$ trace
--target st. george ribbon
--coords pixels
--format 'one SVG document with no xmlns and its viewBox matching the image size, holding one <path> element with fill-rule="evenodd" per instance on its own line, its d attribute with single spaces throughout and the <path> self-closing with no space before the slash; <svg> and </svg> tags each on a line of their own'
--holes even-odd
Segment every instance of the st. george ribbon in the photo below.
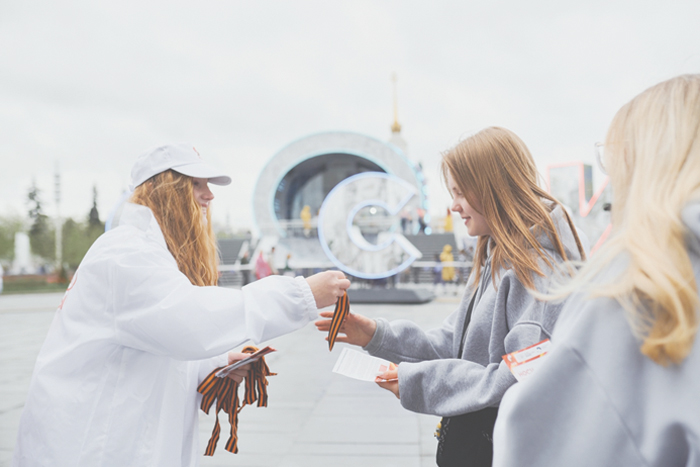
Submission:
<svg viewBox="0 0 700 467">
<path fill-rule="evenodd" d="M 337 302 L 329 330 L 328 337 L 329 351 L 332 351 L 337 335 L 342 324 L 349 311 L 349 300 L 348 300 L 347 291 Z"/>
</svg>

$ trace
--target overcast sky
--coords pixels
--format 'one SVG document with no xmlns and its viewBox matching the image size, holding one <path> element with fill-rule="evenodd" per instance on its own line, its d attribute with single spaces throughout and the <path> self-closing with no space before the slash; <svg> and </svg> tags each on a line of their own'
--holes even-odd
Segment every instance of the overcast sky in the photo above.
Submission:
<svg viewBox="0 0 700 467">
<path fill-rule="evenodd" d="M 398 74 L 399 117 L 412 159 L 423 163 L 429 178 L 433 213 L 442 213 L 450 200 L 437 175 L 440 153 L 467 135 L 489 125 L 505 126 L 520 135 L 532 151 L 542 173 L 549 163 L 576 160 L 593 161 L 593 143 L 603 139 L 609 121 L 620 106 L 650 85 L 682 73 L 700 72 L 700 1 L 429 1 L 199 1 L 41 2 L 0 0 L 0 215 L 25 215 L 26 194 L 33 178 L 42 191 L 47 214 L 54 215 L 53 175 L 58 162 L 63 182 L 61 213 L 82 220 L 91 208 L 93 184 L 98 186 L 98 208 L 104 220 L 128 182 L 131 166 L 140 152 L 166 142 L 192 142 L 205 159 L 232 173 L 234 184 L 215 190 L 214 218 L 222 224 L 228 218 L 233 227 L 252 227 L 251 198 L 254 185 L 264 164 L 285 145 L 308 134 L 331 130 L 352 131 L 387 140 L 393 116 L 390 74 Z"/>
</svg>

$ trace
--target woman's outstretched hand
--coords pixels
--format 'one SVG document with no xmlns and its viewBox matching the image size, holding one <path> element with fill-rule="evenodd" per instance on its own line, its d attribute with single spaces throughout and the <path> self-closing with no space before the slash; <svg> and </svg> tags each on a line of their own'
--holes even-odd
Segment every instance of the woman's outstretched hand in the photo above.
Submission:
<svg viewBox="0 0 700 467">
<path fill-rule="evenodd" d="M 375 381 L 379 386 L 393 393 L 396 397 L 400 399 L 399 389 L 398 374 L 398 366 L 392 363 L 391 362 L 390 369 L 376 378 Z"/>
<path fill-rule="evenodd" d="M 343 342 L 363 347 L 367 345 L 373 337 L 376 330 L 376 321 L 361 315 L 349 312 L 342 324 L 341 324 L 336 342 Z M 326 332 L 330 329 L 331 321 L 334 312 L 330 311 L 320 312 L 320 316 L 328 319 L 323 319 L 319 320 L 314 323 L 318 330 L 322 332 Z"/>
<path fill-rule="evenodd" d="M 241 383 L 244 378 L 248 377 L 251 368 L 251 364 L 247 364 L 234 370 L 226 376 L 231 379 L 232 379 L 238 383 Z M 248 353 L 230 352 L 228 354 L 228 366 L 251 355 Z"/>
<path fill-rule="evenodd" d="M 325 271 L 305 278 L 310 287 L 315 299 L 317 308 L 323 308 L 335 304 L 338 298 L 343 296 L 345 292 L 350 286 L 350 282 L 341 271 Z"/>
</svg>

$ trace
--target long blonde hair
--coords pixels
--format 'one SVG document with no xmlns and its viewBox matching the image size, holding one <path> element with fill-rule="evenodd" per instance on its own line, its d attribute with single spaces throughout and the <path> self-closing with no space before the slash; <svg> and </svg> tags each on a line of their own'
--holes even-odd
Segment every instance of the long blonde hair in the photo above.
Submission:
<svg viewBox="0 0 700 467">
<path fill-rule="evenodd" d="M 637 96 L 619 110 L 609 128 L 605 145 L 605 161 L 613 189 L 613 236 L 599 250 L 573 281 L 555 291 L 556 296 L 563 297 L 583 288 L 592 297 L 609 297 L 618 301 L 626 310 L 633 332 L 643 340 L 640 351 L 655 362 L 663 365 L 682 362 L 690 351 L 698 330 L 700 299 L 685 241 L 687 230 L 681 219 L 681 211 L 688 202 L 700 199 L 700 75 L 683 75 L 655 85 Z M 618 276 L 603 283 L 594 279 L 616 259 L 625 261 L 626 267 Z"/>
<path fill-rule="evenodd" d="M 560 203 L 538 185 L 538 175 L 534 161 L 524 142 L 512 132 L 504 128 L 489 127 L 462 141 L 443 154 L 441 169 L 445 183 L 449 173 L 473 209 L 479 207 L 492 233 L 491 237 L 483 236 L 478 239 L 472 272 L 475 283 L 479 281 L 482 268 L 485 264 L 490 241 L 492 245 L 492 279 L 495 285 L 497 275 L 501 269 L 513 269 L 518 279 L 526 288 L 534 290 L 534 275 L 545 276 L 538 264 L 538 257 L 551 268 L 555 267 L 550 257 L 535 237 L 543 231 L 553 244 L 557 254 L 564 260 L 569 259 L 550 215 L 551 210 Z M 581 258 L 585 258 L 585 253 L 569 215 L 562 209 L 577 245 Z"/>
<path fill-rule="evenodd" d="M 211 214 L 208 208 L 205 222 L 202 216 L 202 211 L 193 194 L 193 179 L 170 169 L 154 176 L 135 189 L 130 201 L 150 208 L 159 224 L 169 250 L 175 259 L 181 272 L 186 275 L 193 285 L 202 286 L 216 285 L 218 276 L 218 257 L 215 238 L 211 225 Z"/>
</svg>

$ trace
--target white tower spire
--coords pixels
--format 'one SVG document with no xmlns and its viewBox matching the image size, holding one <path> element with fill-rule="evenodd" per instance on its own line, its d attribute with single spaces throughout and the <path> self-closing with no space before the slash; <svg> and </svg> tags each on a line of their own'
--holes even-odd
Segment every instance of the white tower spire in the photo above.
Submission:
<svg viewBox="0 0 700 467">
<path fill-rule="evenodd" d="M 398 120 L 398 104 L 397 81 L 397 77 L 396 73 L 392 73 L 391 79 L 393 86 L 393 102 L 394 120 L 391 126 L 392 133 L 388 141 L 396 146 L 406 155 L 408 154 L 406 141 L 401 137 L 401 126 Z"/>
</svg>

